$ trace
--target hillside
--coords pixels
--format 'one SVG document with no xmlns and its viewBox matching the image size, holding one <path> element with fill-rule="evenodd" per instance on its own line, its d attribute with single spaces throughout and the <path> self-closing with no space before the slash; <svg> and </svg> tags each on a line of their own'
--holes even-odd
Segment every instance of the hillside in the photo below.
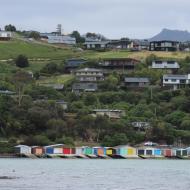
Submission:
<svg viewBox="0 0 190 190">
<path fill-rule="evenodd" d="M 0 60 L 6 59 L 10 59 L 14 58 L 20 54 L 24 54 L 25 55 L 29 58 L 31 59 L 31 58 L 58 59 L 62 59 L 73 55 L 74 52 L 70 49 L 64 49 L 59 47 L 49 46 L 41 44 L 23 41 L 22 40 L 14 39 L 14 40 L 7 42 L 0 42 Z"/>
<path fill-rule="evenodd" d="M 167 29 L 163 29 L 160 33 L 149 39 L 149 41 L 159 41 L 164 40 L 179 41 L 179 42 L 190 41 L 190 33 L 188 31 L 174 30 Z"/>
</svg>

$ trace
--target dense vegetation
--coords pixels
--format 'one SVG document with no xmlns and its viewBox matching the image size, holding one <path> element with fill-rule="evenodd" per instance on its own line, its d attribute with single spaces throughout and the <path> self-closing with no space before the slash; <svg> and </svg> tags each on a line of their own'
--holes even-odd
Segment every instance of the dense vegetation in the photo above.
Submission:
<svg viewBox="0 0 190 190">
<path fill-rule="evenodd" d="M 71 87 L 73 80 L 66 80 L 64 91 L 57 91 L 49 87 L 41 86 L 36 78 L 31 78 L 30 74 L 24 69 L 19 68 L 15 66 L 15 70 L 9 70 L 9 75 L 2 75 L 0 81 L 0 90 L 7 90 L 15 92 L 15 95 L 0 94 L 0 137 L 7 145 L 3 143 L 2 147 L 8 147 L 13 144 L 18 143 L 24 143 L 30 145 L 44 145 L 54 143 L 63 143 L 71 145 L 77 145 L 89 143 L 96 144 L 101 144 L 107 146 L 113 146 L 121 144 L 136 144 L 148 140 L 162 143 L 173 144 L 182 143 L 188 145 L 190 144 L 190 89 L 188 88 L 173 91 L 166 89 L 160 87 L 163 71 L 153 70 L 149 69 L 148 67 L 152 59 L 158 59 L 158 57 L 152 55 L 135 68 L 135 72 L 127 73 L 128 76 L 145 76 L 151 78 L 151 87 L 143 89 L 127 89 L 122 85 L 125 74 L 119 74 L 115 72 L 109 74 L 104 82 L 98 83 L 99 91 L 95 93 L 84 93 L 77 95 L 71 92 Z M 101 108 L 120 109 L 125 111 L 126 115 L 118 120 L 112 120 L 105 116 L 92 117 L 91 113 L 94 108 Z M 39 75 L 46 73 L 55 78 L 60 74 L 62 75 L 64 71 L 64 62 L 58 64 L 54 61 L 46 65 L 40 69 Z M 136 131 L 130 123 L 136 121 L 146 121 L 151 124 L 151 128 L 145 131 Z M 181 68 L 177 73 L 183 74 L 190 73 L 190 59 L 188 57 L 179 60 Z M 65 112 L 61 106 L 55 102 L 62 99 L 68 102 L 68 108 Z M 96 65 L 96 60 L 87 63 L 90 65 Z M 6 151 L 11 151 L 11 148 Z"/>
</svg>

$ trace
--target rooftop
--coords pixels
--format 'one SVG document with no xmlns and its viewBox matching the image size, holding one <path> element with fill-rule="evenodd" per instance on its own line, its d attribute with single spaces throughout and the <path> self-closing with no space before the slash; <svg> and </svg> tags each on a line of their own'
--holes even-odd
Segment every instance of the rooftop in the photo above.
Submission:
<svg viewBox="0 0 190 190">
<path fill-rule="evenodd" d="M 130 82 L 137 83 L 141 82 L 148 83 L 150 82 L 149 78 L 133 77 L 125 77 L 125 82 Z"/>
</svg>

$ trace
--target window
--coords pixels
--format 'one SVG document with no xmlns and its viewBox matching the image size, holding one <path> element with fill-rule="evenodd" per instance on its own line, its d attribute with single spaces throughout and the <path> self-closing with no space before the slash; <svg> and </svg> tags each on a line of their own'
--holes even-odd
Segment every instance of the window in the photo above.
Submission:
<svg viewBox="0 0 190 190">
<path fill-rule="evenodd" d="M 171 79 L 171 82 L 176 82 L 176 79 Z"/>
<path fill-rule="evenodd" d="M 173 61 L 167 61 L 167 64 L 175 64 L 175 62 Z"/>
<path fill-rule="evenodd" d="M 168 79 L 165 79 L 165 82 L 168 82 Z"/>
</svg>

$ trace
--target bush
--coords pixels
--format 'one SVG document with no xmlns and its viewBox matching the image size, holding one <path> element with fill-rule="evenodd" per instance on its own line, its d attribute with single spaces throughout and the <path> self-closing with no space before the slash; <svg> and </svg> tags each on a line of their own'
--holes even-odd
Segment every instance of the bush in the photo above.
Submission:
<svg viewBox="0 0 190 190">
<path fill-rule="evenodd" d="M 23 55 L 20 55 L 16 58 L 15 63 L 17 67 L 24 68 L 29 66 L 28 58 L 27 57 Z"/>
</svg>

